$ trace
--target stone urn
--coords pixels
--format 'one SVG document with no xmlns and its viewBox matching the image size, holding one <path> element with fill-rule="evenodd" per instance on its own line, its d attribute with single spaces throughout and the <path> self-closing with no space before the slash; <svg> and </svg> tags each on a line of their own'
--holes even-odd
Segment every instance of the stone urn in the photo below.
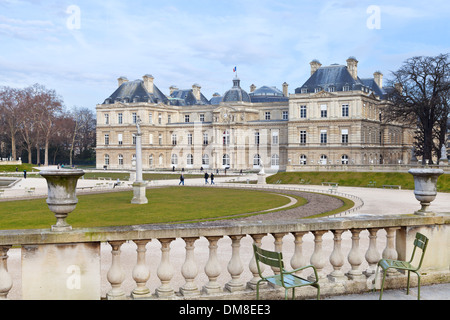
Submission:
<svg viewBox="0 0 450 320">
<path fill-rule="evenodd" d="M 78 201 L 76 194 L 76 186 L 79 178 L 84 175 L 84 171 L 82 170 L 58 169 L 60 170 L 45 170 L 40 172 L 40 175 L 44 177 L 47 181 L 48 189 L 48 197 L 46 201 L 50 210 L 54 213 L 57 220 L 55 225 L 52 226 L 51 230 L 58 232 L 70 231 L 72 228 L 66 221 L 68 214 L 74 210 Z"/>
<path fill-rule="evenodd" d="M 408 173 L 412 174 L 414 178 L 415 188 L 414 192 L 416 199 L 421 203 L 421 209 L 415 212 L 415 214 L 420 215 L 434 215 L 434 213 L 428 210 L 431 202 L 435 199 L 437 192 L 436 184 L 437 184 L 438 177 L 445 172 L 441 169 L 437 169 L 423 168 L 421 169 L 410 169 Z"/>
</svg>

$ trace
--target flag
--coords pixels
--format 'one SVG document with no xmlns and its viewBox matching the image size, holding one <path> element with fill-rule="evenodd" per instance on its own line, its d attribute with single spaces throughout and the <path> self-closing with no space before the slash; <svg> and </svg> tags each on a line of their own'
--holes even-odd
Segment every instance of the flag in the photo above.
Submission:
<svg viewBox="0 0 450 320">
<path fill-rule="evenodd" d="M 233 72 L 236 72 L 237 71 L 237 67 L 236 66 L 233 68 Z"/>
</svg>

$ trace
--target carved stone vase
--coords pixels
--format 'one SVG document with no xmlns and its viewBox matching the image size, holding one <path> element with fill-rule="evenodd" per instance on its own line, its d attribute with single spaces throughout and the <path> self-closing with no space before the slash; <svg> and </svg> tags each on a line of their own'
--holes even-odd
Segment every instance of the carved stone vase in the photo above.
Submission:
<svg viewBox="0 0 450 320">
<path fill-rule="evenodd" d="M 44 177 L 47 181 L 48 189 L 48 197 L 46 201 L 50 210 L 54 213 L 57 220 L 55 225 L 51 227 L 51 231 L 60 232 L 69 231 L 73 229 L 66 221 L 68 214 L 74 210 L 78 201 L 76 194 L 76 186 L 79 178 L 84 175 L 84 171 L 82 170 L 58 169 L 60 170 L 45 170 L 40 172 L 40 175 Z"/>
<path fill-rule="evenodd" d="M 414 192 L 416 199 L 421 203 L 421 209 L 415 212 L 415 214 L 420 215 L 435 215 L 428 208 L 430 204 L 435 198 L 437 194 L 437 188 L 436 188 L 438 177 L 445 172 L 441 169 L 436 169 L 425 168 L 421 169 L 410 169 L 408 173 L 412 174 L 414 178 L 415 188 Z"/>
</svg>

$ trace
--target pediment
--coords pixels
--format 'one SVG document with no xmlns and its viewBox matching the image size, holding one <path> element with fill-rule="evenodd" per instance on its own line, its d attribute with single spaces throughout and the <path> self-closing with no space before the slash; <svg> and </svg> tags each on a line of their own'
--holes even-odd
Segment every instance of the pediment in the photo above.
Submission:
<svg viewBox="0 0 450 320">
<path fill-rule="evenodd" d="M 313 95 L 312 97 L 317 98 L 332 98 L 337 96 L 336 93 L 333 93 L 322 90 L 322 91 L 319 92 Z"/>
</svg>

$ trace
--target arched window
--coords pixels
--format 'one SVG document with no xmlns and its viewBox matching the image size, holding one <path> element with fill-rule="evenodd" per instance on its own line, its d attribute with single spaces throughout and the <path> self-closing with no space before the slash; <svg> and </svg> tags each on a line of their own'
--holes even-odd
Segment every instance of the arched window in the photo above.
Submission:
<svg viewBox="0 0 450 320">
<path fill-rule="evenodd" d="M 307 163 L 307 159 L 306 155 L 302 154 L 301 156 L 300 154 L 300 162 L 299 160 L 300 165 L 306 165 Z"/>
<path fill-rule="evenodd" d="M 178 163 L 178 156 L 176 154 L 172 154 L 171 157 L 171 164 L 173 165 L 177 165 Z"/>
<path fill-rule="evenodd" d="M 194 159 L 192 154 L 188 154 L 187 157 L 187 165 L 193 165 L 193 163 Z"/>
<path fill-rule="evenodd" d="M 253 166 L 259 166 L 260 164 L 260 156 L 259 154 L 255 154 L 253 158 Z"/>
<path fill-rule="evenodd" d="M 321 155 L 320 160 L 320 164 L 325 165 L 327 164 L 327 156 L 325 155 Z"/>
<path fill-rule="evenodd" d="M 124 155 L 120 154 L 118 156 L 118 163 L 119 165 L 123 165 L 123 156 Z"/>
<path fill-rule="evenodd" d="M 152 167 L 154 163 L 154 157 L 152 153 L 149 157 L 149 166 Z"/>
<path fill-rule="evenodd" d="M 273 154 L 271 158 L 271 166 L 279 166 L 279 155 L 277 154 Z"/>
<path fill-rule="evenodd" d="M 347 163 L 348 165 L 349 159 L 348 155 L 344 155 L 346 154 L 342 155 L 341 159 L 341 163 L 346 165 Z"/>
<path fill-rule="evenodd" d="M 203 154 L 202 159 L 202 165 L 207 166 L 209 165 L 209 155 L 207 154 Z"/>
<path fill-rule="evenodd" d="M 230 158 L 228 154 L 224 154 L 223 157 L 222 162 L 223 166 L 230 166 Z"/>
</svg>

